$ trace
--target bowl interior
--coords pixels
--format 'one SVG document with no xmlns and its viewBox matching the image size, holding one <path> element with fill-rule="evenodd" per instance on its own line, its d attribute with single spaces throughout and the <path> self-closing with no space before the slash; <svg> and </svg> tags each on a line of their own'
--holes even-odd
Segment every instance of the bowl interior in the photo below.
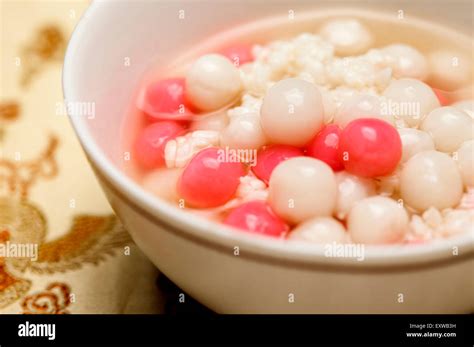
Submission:
<svg viewBox="0 0 474 347">
<path fill-rule="evenodd" d="M 376 46 L 396 41 L 414 44 L 422 50 L 430 50 L 441 42 L 461 50 L 472 49 L 472 42 L 469 37 L 411 18 L 402 21 L 398 16 L 394 6 L 391 12 L 381 13 L 341 8 L 340 3 L 331 2 L 331 9 L 324 8 L 329 2 L 320 2 L 317 7 L 309 1 L 275 2 L 270 5 L 265 1 L 210 1 L 201 2 L 185 1 L 172 2 L 168 1 L 94 2 L 85 14 L 74 33 L 67 51 L 63 75 L 63 84 L 66 102 L 81 104 L 94 104 L 94 115 L 81 113 L 81 107 L 69 109 L 71 121 L 88 156 L 98 172 L 125 195 L 129 200 L 160 219 L 167 219 L 174 226 L 214 242 L 232 245 L 238 242 L 257 252 L 273 256 L 306 261 L 328 261 L 321 247 L 305 245 L 284 245 L 280 242 L 233 232 L 226 228 L 194 216 L 183 217 L 183 212 L 155 198 L 143 190 L 122 171 L 126 154 L 121 136 L 126 117 L 136 95 L 137 87 L 152 66 L 155 71 L 166 71 L 172 62 L 189 60 L 193 56 L 234 39 L 264 41 L 270 38 L 285 36 L 304 30 L 315 31 L 320 24 L 332 16 L 350 16 L 360 18 L 369 25 L 376 34 Z M 413 247 L 374 247 L 366 250 L 366 263 L 389 264 L 431 259 L 450 256 L 449 250 L 455 245 L 471 252 L 473 247 L 472 235 L 464 235 L 439 244 Z M 249 24 L 237 30 L 231 30 L 237 25 L 272 15 L 277 15 L 256 25 Z M 204 42 L 199 48 L 188 51 L 199 42 Z"/>
</svg>

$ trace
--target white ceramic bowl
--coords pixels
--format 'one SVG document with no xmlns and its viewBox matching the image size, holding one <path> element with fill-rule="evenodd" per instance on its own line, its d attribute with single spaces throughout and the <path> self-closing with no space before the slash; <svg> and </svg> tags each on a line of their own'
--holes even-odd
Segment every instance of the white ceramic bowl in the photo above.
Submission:
<svg viewBox="0 0 474 347">
<path fill-rule="evenodd" d="M 289 245 L 284 242 L 235 231 L 181 211 L 152 196 L 121 171 L 122 161 L 120 134 L 122 124 L 138 83 L 150 65 L 167 64 L 188 47 L 235 24 L 278 13 L 284 16 L 291 10 L 306 29 L 335 13 L 324 10 L 302 13 L 302 9 L 313 8 L 309 1 L 292 2 L 290 7 L 280 2 L 271 4 L 261 1 L 210 2 L 180 1 L 102 1 L 93 3 L 82 18 L 71 38 L 65 60 L 63 75 L 64 94 L 67 102 L 94 102 L 96 115 L 92 120 L 73 111 L 70 116 L 74 128 L 96 174 L 112 206 L 138 245 L 157 267 L 180 287 L 209 308 L 222 313 L 312 313 L 389 312 L 394 313 L 417 312 L 468 312 L 474 309 L 473 286 L 473 235 L 466 234 L 440 243 L 414 246 L 366 247 L 364 262 L 351 258 L 334 258 L 325 256 L 324 247 L 305 245 Z M 397 31 L 408 38 L 413 32 L 413 24 L 400 24 L 393 14 L 384 17 L 378 14 L 349 10 L 337 10 L 353 16 L 359 16 L 400 26 Z M 293 24 L 287 21 L 279 32 L 290 32 Z M 180 10 L 185 10 L 185 20 L 179 19 Z M 254 37 L 264 36 L 267 31 L 263 30 Z M 235 255 L 236 246 L 240 254 Z"/>
</svg>

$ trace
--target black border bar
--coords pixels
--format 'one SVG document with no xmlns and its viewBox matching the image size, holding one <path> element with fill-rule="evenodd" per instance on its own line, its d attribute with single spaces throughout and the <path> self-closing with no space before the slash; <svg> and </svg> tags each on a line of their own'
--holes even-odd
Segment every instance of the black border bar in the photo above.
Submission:
<svg viewBox="0 0 474 347">
<path fill-rule="evenodd" d="M 473 346 L 474 340 L 474 315 L 241 315 L 187 314 L 185 315 L 5 315 L 0 315 L 0 345 L 20 344 L 24 345 L 77 344 L 172 344 L 182 343 L 189 344 L 203 343 L 207 345 L 212 344 L 247 343 L 260 344 L 284 344 L 289 345 L 306 344 L 317 345 L 326 344 L 335 345 L 339 344 L 388 345 Z M 19 326 L 28 322 L 30 328 L 36 324 L 55 324 L 55 340 L 50 340 L 46 337 L 19 337 Z M 407 333 L 420 333 L 425 336 L 408 336 Z"/>
</svg>

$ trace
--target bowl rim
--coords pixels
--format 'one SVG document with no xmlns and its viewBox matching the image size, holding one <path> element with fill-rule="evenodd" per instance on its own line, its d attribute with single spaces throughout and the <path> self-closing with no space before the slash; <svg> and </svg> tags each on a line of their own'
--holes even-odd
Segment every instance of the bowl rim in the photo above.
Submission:
<svg viewBox="0 0 474 347">
<path fill-rule="evenodd" d="M 89 161 L 96 175 L 107 190 L 126 202 L 129 207 L 165 231 L 212 250 L 234 257 L 234 247 L 239 247 L 239 257 L 250 261 L 306 270 L 319 269 L 340 272 L 408 271 L 454 264 L 467 259 L 474 260 L 474 235 L 467 233 L 451 238 L 420 245 L 406 245 L 364 246 L 364 261 L 359 261 L 354 257 L 332 257 L 325 255 L 324 245 L 311 245 L 300 242 L 288 242 L 242 232 L 236 232 L 231 228 L 181 210 L 152 195 L 144 189 L 112 163 L 93 139 L 86 125 L 84 117 L 68 113 L 70 121 Z M 74 54 L 80 45 L 82 35 L 87 31 L 87 24 L 98 11 L 104 10 L 111 2 L 93 1 L 85 12 L 71 35 L 65 55 L 62 77 L 62 84 L 65 101 L 77 99 L 74 87 Z M 353 9 L 329 8 L 328 11 L 335 10 L 338 14 L 347 13 L 366 16 L 376 16 L 387 15 L 380 11 Z M 437 24 L 416 17 L 416 22 L 440 28 Z M 455 35 L 460 33 L 442 25 L 443 32 L 450 31 Z M 258 22 L 275 19 L 276 16 L 261 18 Z M 304 12 L 310 16 L 313 11 L 309 10 Z M 321 10 L 317 11 L 321 16 Z"/>
</svg>

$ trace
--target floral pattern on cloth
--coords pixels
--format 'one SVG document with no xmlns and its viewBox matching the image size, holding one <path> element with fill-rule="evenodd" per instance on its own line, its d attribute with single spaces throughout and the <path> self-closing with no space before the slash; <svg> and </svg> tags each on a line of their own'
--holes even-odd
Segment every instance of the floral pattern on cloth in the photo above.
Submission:
<svg viewBox="0 0 474 347">
<path fill-rule="evenodd" d="M 0 308 L 4 307 L 23 296 L 28 291 L 31 281 L 13 275 L 10 269 L 23 273 L 27 270 L 42 274 L 67 271 L 80 268 L 81 264 L 90 263 L 97 264 L 108 255 L 112 255 L 114 248 L 126 246 L 130 241 L 128 234 L 121 226 L 113 215 L 104 216 L 84 215 L 74 215 L 72 225 L 65 235 L 49 242 L 44 242 L 47 230 L 47 219 L 41 210 L 28 201 L 28 191 L 40 178 L 47 179 L 52 179 L 58 175 L 58 166 L 54 154 L 59 144 L 59 140 L 52 135 L 45 151 L 32 161 L 15 161 L 0 159 L 0 187 L 3 187 L 4 194 L 0 198 L 0 244 L 11 243 L 15 245 L 38 245 L 37 259 L 33 261 L 24 257 L 7 257 L 0 258 Z"/>
<path fill-rule="evenodd" d="M 57 77 L 60 72 L 68 37 L 87 5 L 86 1 L 64 1 L 59 3 L 9 2 L 2 4 L 0 15 L 4 32 L 12 33 L 1 44 L 2 89 L 0 93 L 0 313 L 51 314 L 82 313 L 155 313 L 160 311 L 159 296 L 155 288 L 156 269 L 135 246 L 107 203 L 77 142 L 66 117 L 53 116 L 47 111 L 54 110 L 62 99 L 60 81 Z M 15 40 L 15 36 L 27 31 L 29 39 Z M 20 253 L 30 248 L 32 254 Z"/>
<path fill-rule="evenodd" d="M 66 314 L 70 313 L 66 308 L 71 304 L 71 295 L 69 286 L 67 284 L 54 282 L 50 284 L 44 291 L 34 294 L 26 296 L 22 302 L 23 313 L 28 314 Z"/>
</svg>

